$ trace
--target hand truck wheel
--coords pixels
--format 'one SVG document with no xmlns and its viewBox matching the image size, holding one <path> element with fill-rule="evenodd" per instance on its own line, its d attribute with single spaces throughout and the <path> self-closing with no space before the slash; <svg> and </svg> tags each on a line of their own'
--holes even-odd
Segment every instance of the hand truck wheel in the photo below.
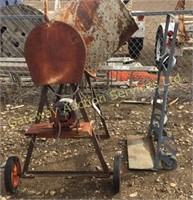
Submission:
<svg viewBox="0 0 193 200">
<path fill-rule="evenodd" d="M 7 192 L 14 193 L 15 193 L 19 184 L 21 171 L 21 167 L 19 159 L 17 156 L 12 156 L 7 159 L 4 171 L 4 179 L 5 187 L 7 191 Z"/>
<path fill-rule="evenodd" d="M 175 157 L 173 156 L 169 156 L 168 160 L 167 161 L 167 162 L 163 160 L 161 161 L 162 167 L 166 170 L 172 170 L 176 168 L 177 166 L 177 161 Z"/>
<path fill-rule="evenodd" d="M 114 161 L 113 174 L 113 189 L 115 193 L 115 194 L 120 192 L 121 184 L 121 157 L 122 156 L 118 155 L 114 157 Z"/>
</svg>

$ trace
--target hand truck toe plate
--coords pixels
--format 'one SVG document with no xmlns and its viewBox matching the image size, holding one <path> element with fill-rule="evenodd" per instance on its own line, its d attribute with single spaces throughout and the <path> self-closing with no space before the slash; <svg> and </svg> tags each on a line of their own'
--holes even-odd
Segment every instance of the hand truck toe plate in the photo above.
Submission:
<svg viewBox="0 0 193 200">
<path fill-rule="evenodd" d="M 128 160 L 129 168 L 132 169 L 142 169 L 153 170 L 154 166 L 154 151 L 153 144 L 151 139 L 147 137 L 134 135 L 128 135 L 127 138 L 127 142 Z"/>
</svg>

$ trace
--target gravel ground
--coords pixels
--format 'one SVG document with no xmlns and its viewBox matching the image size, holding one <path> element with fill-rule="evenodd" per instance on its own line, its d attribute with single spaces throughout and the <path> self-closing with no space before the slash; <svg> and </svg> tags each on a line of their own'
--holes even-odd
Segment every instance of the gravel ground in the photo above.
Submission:
<svg viewBox="0 0 193 200">
<path fill-rule="evenodd" d="M 11 195 L 5 191 L 3 177 L 5 161 L 10 155 L 17 155 L 20 159 L 23 166 L 29 139 L 24 136 L 25 130 L 30 126 L 25 122 L 19 121 L 19 117 L 28 116 L 36 111 L 36 106 L 34 106 L 36 101 L 35 95 L 30 94 L 26 101 L 20 101 L 14 97 L 9 96 L 10 102 L 2 103 L 1 110 L 1 168 L 0 172 L 1 176 L 1 191 L 0 200 L 13 199 L 112 199 L 193 199 L 192 164 L 192 141 L 193 137 L 192 118 L 192 85 L 191 81 L 192 75 L 192 54 L 187 54 L 178 60 L 178 66 L 175 71 L 180 72 L 182 79 L 181 84 L 173 85 L 170 89 L 168 102 L 179 98 L 177 102 L 168 108 L 169 118 L 167 131 L 174 136 L 177 153 L 176 157 L 178 164 L 177 170 L 167 171 L 161 169 L 157 172 L 150 171 L 130 170 L 128 167 L 126 136 L 134 134 L 141 135 L 146 135 L 152 109 L 151 105 L 118 105 L 122 98 L 115 101 L 109 100 L 101 105 L 111 137 L 110 139 L 100 141 L 102 151 L 111 170 L 113 167 L 113 157 L 120 152 L 122 156 L 122 167 L 123 173 L 121 187 L 121 193 L 114 195 L 112 188 L 112 177 L 108 179 L 62 177 L 52 178 L 48 177 L 29 179 L 22 179 L 17 194 Z M 52 140 L 38 139 L 32 159 L 30 169 L 49 170 L 81 169 L 94 170 L 102 170 L 99 163 L 92 144 L 90 140 L 75 140 L 69 139 L 56 141 Z M 161 18 L 151 18 L 147 17 L 146 39 L 144 49 L 139 59 L 145 64 L 149 65 L 153 64 L 154 40 L 157 25 L 161 22 Z M 173 10 L 177 2 L 164 0 L 160 1 L 151 1 L 133 0 L 133 6 L 134 10 L 154 11 L 163 10 Z M 129 93 L 128 97 L 123 98 L 131 100 L 145 100 L 149 102 L 152 95 L 152 91 L 146 90 L 135 95 Z M 10 117 L 15 117 L 16 125 L 12 129 L 8 124 Z M 193 0 L 186 1 L 186 9 L 192 9 Z M 10 104 L 14 107 L 20 105 L 24 106 L 10 110 Z M 27 96 L 26 90 L 21 96 Z M 10 103 L 15 99 L 15 104 Z M 90 115 L 93 113 L 89 111 Z"/>
<path fill-rule="evenodd" d="M 188 199 L 193 198 L 192 193 L 192 189 L 193 185 L 192 180 L 192 135 L 193 131 L 192 126 L 192 118 L 191 85 L 181 84 L 176 88 L 171 88 L 170 96 L 168 100 L 170 102 L 177 98 L 180 98 L 176 103 L 168 108 L 169 118 L 167 129 L 168 133 L 172 134 L 175 139 L 175 148 L 177 148 L 177 159 L 178 165 L 177 169 L 170 171 L 166 171 L 161 168 L 158 172 L 148 171 L 129 170 L 128 165 L 126 138 L 127 135 L 143 135 L 147 134 L 147 129 L 150 119 L 151 109 L 151 105 L 138 105 L 120 104 L 121 98 L 114 101 L 111 100 L 101 105 L 111 135 L 110 139 L 100 141 L 102 151 L 111 170 L 113 167 L 113 157 L 120 152 L 122 156 L 122 166 L 123 174 L 120 194 L 114 195 L 112 188 L 112 178 L 108 179 L 62 177 L 56 178 L 49 178 L 49 177 L 29 179 L 22 179 L 17 194 L 11 195 L 5 192 L 3 180 L 3 175 L 1 180 L 1 199 Z M 101 170 L 100 164 L 94 151 L 93 146 L 90 140 L 74 140 L 72 139 L 60 140 L 56 143 L 54 139 L 47 140 L 43 139 L 38 139 L 32 158 L 30 169 L 35 170 L 65 170 L 76 169 L 81 170 L 85 169 L 90 170 Z M 26 117 L 34 113 L 35 107 L 26 103 L 24 106 L 13 110 L 9 110 L 10 105 L 5 105 L 4 109 L 1 113 L 1 120 L 2 124 L 1 129 L 1 176 L 3 173 L 3 167 L 8 156 L 15 155 L 19 156 L 23 165 L 29 140 L 23 135 L 29 125 L 21 125 L 20 117 Z M 145 94 L 143 92 L 135 96 L 135 100 L 142 100 L 150 101 L 151 92 Z M 17 120 L 16 126 L 12 128 L 8 125 L 11 118 Z M 123 98 L 132 100 L 131 96 Z M 178 95 L 179 89 L 182 96 Z M 91 111 L 88 112 L 92 115 Z"/>
</svg>

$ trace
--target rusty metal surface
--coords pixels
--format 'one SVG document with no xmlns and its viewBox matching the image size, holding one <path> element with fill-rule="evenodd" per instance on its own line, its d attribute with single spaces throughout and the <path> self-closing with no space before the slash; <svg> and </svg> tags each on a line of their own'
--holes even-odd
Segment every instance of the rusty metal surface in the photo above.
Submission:
<svg viewBox="0 0 193 200">
<path fill-rule="evenodd" d="M 82 37 L 86 45 L 87 54 L 86 59 L 86 69 L 90 72 L 94 74 L 101 64 L 107 60 L 137 29 L 137 27 L 121 0 L 78 0 L 74 1 L 66 1 L 63 8 L 52 16 L 52 20 L 59 20 L 73 26 L 79 33 Z M 31 30 L 32 30 L 43 22 L 44 22 L 43 13 L 32 7 L 21 4 L 19 5 L 13 5 L 0 9 L 1 14 L 12 18 L 2 19 L 0 27 L 4 27 L 1 31 L 1 56 L 10 57 L 22 57 L 24 53 L 24 45 L 27 37 Z M 82 73 L 80 69 L 75 67 L 73 76 L 71 72 L 69 68 L 70 73 L 65 72 L 59 63 L 60 62 L 66 60 L 61 58 L 62 52 L 59 51 L 57 45 L 51 42 L 53 44 L 52 51 L 48 51 L 55 54 L 45 61 L 44 53 L 40 53 L 38 47 L 40 45 L 38 38 L 34 39 L 29 46 L 29 52 L 35 52 L 35 50 L 39 51 L 33 55 L 26 55 L 28 57 L 36 55 L 37 56 L 33 62 L 29 57 L 28 62 L 33 81 L 37 84 L 50 84 L 70 82 L 80 82 L 79 78 Z M 74 47 L 74 52 L 72 57 L 79 52 L 81 52 L 82 48 L 78 46 Z M 79 59 L 78 68 L 80 63 L 84 62 L 84 58 L 82 59 L 78 55 L 77 59 Z M 60 41 L 59 48 L 63 42 L 66 43 L 66 39 L 62 38 Z M 54 33 L 61 37 L 62 33 L 58 33 L 57 29 Z M 56 51 L 60 57 L 59 62 L 57 58 Z M 53 62 L 57 62 L 55 67 L 53 67 Z M 67 48 L 71 48 L 69 42 Z M 66 73 L 65 78 L 61 75 Z M 72 67 L 70 64 L 68 68 Z M 52 73 L 53 78 L 50 77 Z M 40 61 L 41 63 L 41 69 L 40 66 Z"/>
<path fill-rule="evenodd" d="M 90 135 L 92 135 L 92 123 L 88 122 L 80 122 L 80 126 L 78 129 L 74 128 L 71 130 L 67 130 L 63 131 L 63 129 L 59 134 L 59 130 L 53 128 L 53 124 L 51 123 L 42 123 L 44 122 L 37 124 L 33 124 L 25 134 L 27 136 L 36 135 L 37 137 L 54 138 L 64 138 L 68 137 L 73 138 L 78 138 L 87 137 Z"/>
<path fill-rule="evenodd" d="M 27 39 L 25 45 L 25 55 L 26 61 L 28 65 L 31 76 L 35 84 L 42 85 L 52 84 L 73 83 L 78 83 L 81 81 L 84 69 L 86 56 L 86 48 L 83 40 L 79 33 L 73 28 L 69 25 L 63 22 L 54 21 L 47 23 L 43 23 L 32 30 Z"/>
<path fill-rule="evenodd" d="M 138 28 L 130 14 L 123 3 L 119 0 L 81 0 L 77 0 L 75 1 L 67 1 L 63 8 L 52 16 L 52 19 L 56 20 L 60 20 L 67 23 L 71 25 L 81 34 L 84 39 L 86 44 L 87 52 L 86 69 L 93 73 L 99 68 L 100 64 L 107 60 L 119 47 L 121 47 Z"/>
</svg>

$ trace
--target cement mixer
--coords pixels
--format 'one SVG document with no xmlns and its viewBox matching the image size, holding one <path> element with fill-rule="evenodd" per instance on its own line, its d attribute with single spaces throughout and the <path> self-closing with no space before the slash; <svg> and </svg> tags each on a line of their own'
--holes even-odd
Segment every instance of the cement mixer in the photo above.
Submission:
<svg viewBox="0 0 193 200">
<path fill-rule="evenodd" d="M 22 171 L 18 156 L 12 156 L 8 158 L 5 166 L 4 177 L 5 187 L 8 192 L 15 193 L 19 184 L 20 178 L 30 178 L 36 176 L 81 176 L 105 178 L 113 177 L 113 189 L 116 194 L 120 191 L 121 183 L 121 155 L 114 156 L 113 170 L 110 169 L 106 162 L 100 147 L 99 138 L 109 138 L 110 136 L 99 103 L 94 101 L 96 95 L 91 83 L 91 79 L 101 63 L 105 61 L 137 30 L 137 26 L 122 2 L 119 0 L 94 0 L 67 1 L 64 8 L 54 14 L 50 21 L 46 15 L 43 19 L 43 14 L 31 7 L 23 5 L 17 5 L 6 7 L 1 11 L 8 15 L 10 8 L 15 14 L 23 16 L 23 12 L 30 13 L 37 17 L 36 12 L 39 15 L 36 19 L 36 23 L 28 23 L 26 16 L 17 21 L 17 24 L 11 22 L 11 28 L 7 20 L 3 21 L 4 31 L 1 38 L 3 46 L 2 51 L 3 55 L 11 56 L 15 57 L 24 53 L 25 57 L 33 82 L 37 85 L 42 85 L 39 104 L 35 121 L 25 133 L 30 139 L 29 145 Z M 101 165 L 102 171 L 45 171 L 29 170 L 30 161 L 37 137 L 46 139 L 53 138 L 57 139 L 68 138 L 78 139 L 79 138 L 90 138 L 92 142 Z M 91 91 L 92 97 L 91 101 L 93 110 L 99 117 L 104 130 L 103 134 L 96 134 L 88 114 L 83 104 L 81 93 L 79 87 L 83 74 L 84 74 Z M 53 105 L 50 108 L 52 115 L 48 122 L 42 122 L 41 118 L 45 105 Z M 17 41 L 17 43 L 9 43 L 20 50 L 18 54 L 15 50 L 12 54 L 11 48 L 7 51 L 5 40 L 8 40 L 8 36 L 11 41 Z M 64 84 L 70 85 L 72 92 L 72 99 L 65 98 Z M 55 96 L 55 101 L 49 104 L 48 90 L 51 90 Z M 82 113 L 83 122 L 81 122 L 77 113 Z M 13 33 L 16 29 L 20 37 L 16 37 Z M 27 29 L 22 29 L 23 25 L 27 22 Z M 78 106 L 72 110 L 74 102 Z M 52 85 L 58 86 L 56 91 Z M 24 48 L 22 42 L 26 43 Z M 68 109 L 65 109 L 65 104 Z"/>
</svg>

